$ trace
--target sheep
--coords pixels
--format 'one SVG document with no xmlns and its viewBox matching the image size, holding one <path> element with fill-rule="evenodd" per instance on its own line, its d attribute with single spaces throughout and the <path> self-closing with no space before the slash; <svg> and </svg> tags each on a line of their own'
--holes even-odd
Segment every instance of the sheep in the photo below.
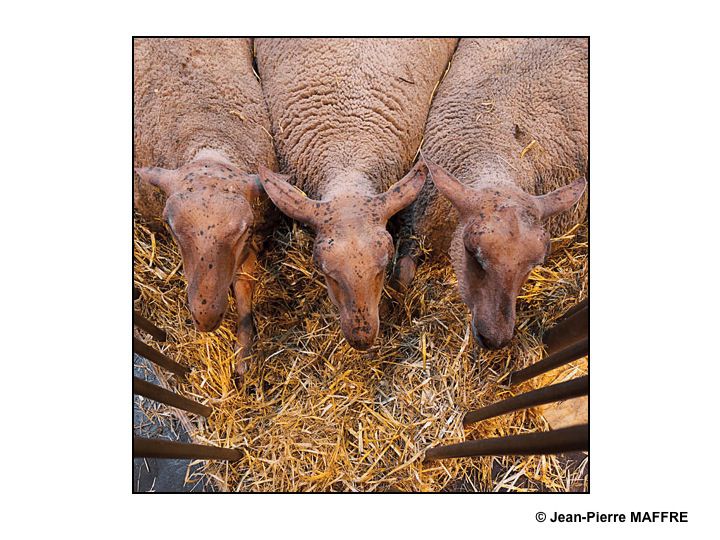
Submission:
<svg viewBox="0 0 720 540">
<path fill-rule="evenodd" d="M 316 233 L 313 252 L 315 264 L 324 275 L 331 300 L 339 310 L 341 328 L 348 343 L 357 350 L 367 350 L 375 341 L 379 328 L 379 304 L 387 266 L 394 257 L 393 239 L 385 228 L 390 217 L 413 202 L 425 181 L 426 169 L 420 162 L 399 181 L 395 182 L 411 165 L 419 148 L 432 94 L 445 69 L 456 44 L 456 39 L 257 39 L 256 59 L 270 113 L 274 138 L 281 163 L 291 176 L 276 174 L 261 168 L 259 174 L 268 195 L 284 214 L 311 226 Z"/>
<path fill-rule="evenodd" d="M 403 287 L 408 287 L 413 277 L 420 252 L 418 239 L 432 255 L 448 254 L 455 269 L 460 295 L 471 311 L 473 334 L 481 347 L 501 348 L 514 336 L 516 298 L 533 267 L 543 264 L 550 248 L 550 238 L 585 219 L 587 198 L 570 213 L 585 191 L 588 162 L 588 44 L 586 39 L 542 39 L 463 39 L 459 43 L 446 76 L 439 87 L 428 116 L 422 153 L 432 178 L 408 212 L 403 238 L 415 238 L 401 243 L 393 277 Z"/>
<path fill-rule="evenodd" d="M 143 218 L 157 227 L 159 220 L 164 219 L 180 249 L 188 290 L 189 306 L 195 326 L 200 331 L 213 331 L 220 325 L 228 306 L 228 291 L 232 288 L 238 312 L 235 372 L 240 376 L 245 371 L 254 333 L 252 315 L 253 274 L 257 255 L 272 223 L 275 210 L 265 194 L 255 172 L 259 166 L 278 168 L 269 132 L 270 124 L 260 85 L 253 71 L 252 45 L 249 39 L 143 39 L 134 40 L 135 81 L 134 104 L 134 138 L 136 173 L 134 180 L 135 207 Z"/>
</svg>

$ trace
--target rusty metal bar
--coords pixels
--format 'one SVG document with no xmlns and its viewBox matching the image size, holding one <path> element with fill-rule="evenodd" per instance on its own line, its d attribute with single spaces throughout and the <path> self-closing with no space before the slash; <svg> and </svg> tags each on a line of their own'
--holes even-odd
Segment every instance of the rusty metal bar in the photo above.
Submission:
<svg viewBox="0 0 720 540">
<path fill-rule="evenodd" d="M 242 455 L 241 451 L 236 449 L 226 448 L 204 445 L 184 443 L 158 439 L 152 439 L 137 437 L 133 437 L 133 457 L 160 458 L 185 459 L 202 459 L 235 460 L 241 459 Z"/>
<path fill-rule="evenodd" d="M 494 455 L 542 455 L 584 450 L 589 450 L 589 424 L 584 424 L 546 432 L 534 433 L 479 440 L 468 441 L 456 444 L 428 449 L 424 460 L 426 462 L 440 459 L 466 457 Z"/>
<path fill-rule="evenodd" d="M 581 396 L 589 394 L 589 376 L 584 376 L 521 394 L 467 413 L 463 419 L 464 425 L 495 417 L 510 412 L 522 409 Z"/>
<path fill-rule="evenodd" d="M 165 331 L 159 328 L 143 316 L 137 311 L 133 311 L 133 324 L 146 332 L 152 336 L 155 340 L 160 341 L 166 341 L 167 335 Z"/>
<path fill-rule="evenodd" d="M 523 382 L 541 374 L 588 355 L 589 351 L 589 339 L 585 338 L 572 344 L 565 348 L 552 354 L 536 363 L 524 369 L 511 373 L 508 379 L 508 385 L 514 385 Z"/>
<path fill-rule="evenodd" d="M 589 336 L 589 306 L 586 302 L 584 306 L 581 303 L 576 311 L 573 307 L 556 325 L 546 331 L 543 336 L 543 340 L 550 354 L 563 349 L 576 342 Z"/>
<path fill-rule="evenodd" d="M 165 356 L 165 355 L 149 346 L 137 338 L 133 338 L 133 352 L 170 371 L 181 377 L 183 377 L 190 373 L 190 369 Z"/>
<path fill-rule="evenodd" d="M 187 398 L 137 377 L 133 377 L 133 393 L 138 394 L 153 400 L 187 411 L 206 417 L 209 417 L 212 412 L 212 408 Z"/>
</svg>

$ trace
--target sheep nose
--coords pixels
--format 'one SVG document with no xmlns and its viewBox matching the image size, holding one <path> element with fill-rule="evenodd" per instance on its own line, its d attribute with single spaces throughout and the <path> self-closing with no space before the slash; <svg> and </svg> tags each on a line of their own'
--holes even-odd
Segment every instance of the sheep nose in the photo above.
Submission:
<svg viewBox="0 0 720 540">
<path fill-rule="evenodd" d="M 374 338 L 360 338 L 356 336 L 346 336 L 347 341 L 353 348 L 357 350 L 364 351 L 368 350 L 372 345 L 374 341 Z"/>
<path fill-rule="evenodd" d="M 512 332 L 508 333 L 481 333 L 473 322 L 472 324 L 473 334 L 478 345 L 482 348 L 493 350 L 502 348 L 510 342 L 513 336 Z"/>
<path fill-rule="evenodd" d="M 194 295 L 189 303 L 190 310 L 193 320 L 196 329 L 202 332 L 211 332 L 217 329 L 221 324 L 227 309 L 227 301 L 223 298 L 210 300 Z"/>
<path fill-rule="evenodd" d="M 356 350 L 365 351 L 369 349 L 374 343 L 378 333 L 378 329 L 376 326 L 368 324 L 361 327 L 354 326 L 349 328 L 345 327 L 343 329 L 343 334 L 350 345 Z"/>
<path fill-rule="evenodd" d="M 221 325 L 223 317 L 222 315 L 218 317 L 208 318 L 204 317 L 200 320 L 193 315 L 193 319 L 194 325 L 196 329 L 202 332 L 211 332 L 216 330 Z"/>
<path fill-rule="evenodd" d="M 492 338 L 487 336 L 482 338 L 484 343 L 488 348 L 493 350 L 498 349 L 505 347 L 509 343 L 510 339 L 499 338 Z"/>
<path fill-rule="evenodd" d="M 488 348 L 483 337 L 479 332 L 476 327 L 474 323 L 471 324 L 472 327 L 473 335 L 478 345 L 483 349 Z"/>
</svg>

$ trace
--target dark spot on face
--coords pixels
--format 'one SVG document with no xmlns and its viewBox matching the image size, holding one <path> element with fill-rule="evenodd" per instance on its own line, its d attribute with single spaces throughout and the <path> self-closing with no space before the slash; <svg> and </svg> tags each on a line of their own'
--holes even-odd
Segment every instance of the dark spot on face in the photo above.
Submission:
<svg viewBox="0 0 720 540">
<path fill-rule="evenodd" d="M 238 321 L 238 326 L 245 328 L 250 328 L 250 330 L 253 326 L 253 319 L 251 314 L 248 314 L 244 316 Z"/>
<path fill-rule="evenodd" d="M 205 305 L 207 302 L 206 298 L 205 300 L 204 298 L 201 303 L 203 304 L 201 305 Z"/>
<path fill-rule="evenodd" d="M 506 319 L 510 319 L 512 316 L 512 307 L 513 307 L 511 299 L 507 298 L 506 298 L 504 302 L 503 301 L 502 312 L 503 314 Z"/>
<path fill-rule="evenodd" d="M 214 268 L 213 267 L 213 265 L 211 262 L 208 267 L 210 269 Z"/>
</svg>

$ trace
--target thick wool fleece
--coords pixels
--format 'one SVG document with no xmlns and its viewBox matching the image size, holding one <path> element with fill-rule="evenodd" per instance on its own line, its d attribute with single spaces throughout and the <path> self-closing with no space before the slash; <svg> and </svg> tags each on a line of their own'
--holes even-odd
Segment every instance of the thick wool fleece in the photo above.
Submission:
<svg viewBox="0 0 720 540">
<path fill-rule="evenodd" d="M 370 195 L 385 191 L 408 171 L 420 144 L 433 90 L 444 72 L 456 44 L 455 39 L 257 39 L 256 44 L 257 62 L 272 121 L 272 130 L 283 170 L 294 175 L 294 183 L 312 198 L 326 199 L 349 190 Z"/>
<path fill-rule="evenodd" d="M 260 164 L 276 170 L 277 164 L 271 139 L 269 135 L 270 123 L 260 84 L 253 70 L 252 42 L 248 39 L 198 39 L 142 38 L 134 41 L 134 77 L 135 165 L 176 169 L 193 160 L 201 149 L 216 150 L 240 171 L 255 174 Z M 135 206 L 147 220 L 160 220 L 166 198 L 160 190 L 135 180 Z M 262 220 L 264 212 L 260 211 L 255 219 Z"/>
</svg>

